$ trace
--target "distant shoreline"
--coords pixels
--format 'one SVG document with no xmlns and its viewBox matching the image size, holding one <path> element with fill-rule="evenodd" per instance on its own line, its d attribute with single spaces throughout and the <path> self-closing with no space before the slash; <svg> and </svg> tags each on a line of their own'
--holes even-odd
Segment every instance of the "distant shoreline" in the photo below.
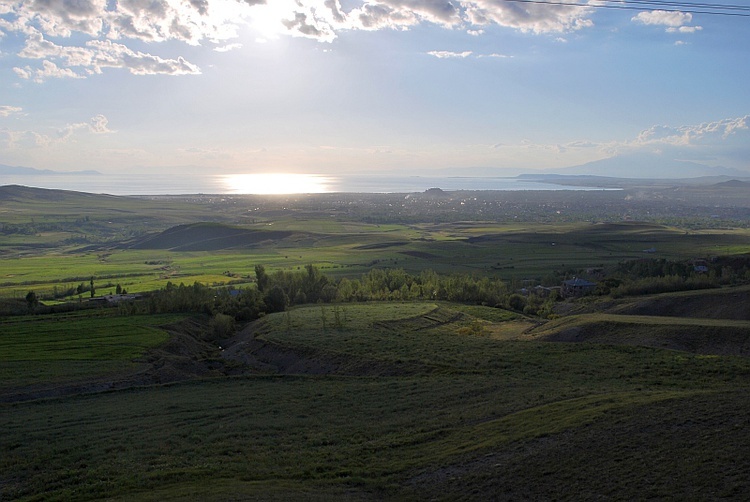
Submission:
<svg viewBox="0 0 750 502">
<path fill-rule="evenodd" d="M 59 176 L 97 176 L 104 175 L 100 172 L 95 170 L 65 171 L 57 171 L 45 169 L 38 169 L 25 167 L 0 165 L 0 176 Z"/>
<path fill-rule="evenodd" d="M 260 184 L 265 175 L 260 175 L 257 184 L 251 175 L 241 175 L 243 182 L 240 186 L 236 182 L 237 175 L 211 174 L 192 174 L 183 176 L 172 174 L 138 174 L 128 173 L 106 174 L 95 171 L 81 171 L 64 173 L 35 170 L 34 174 L 6 174 L 0 171 L 0 185 L 19 185 L 40 188 L 123 196 L 220 195 L 235 195 L 248 194 L 265 195 L 329 193 L 398 194 L 420 193 L 437 188 L 444 192 L 473 191 L 610 191 L 641 188 L 670 189 L 681 187 L 714 186 L 725 189 L 733 188 L 742 190 L 750 185 L 750 178 L 719 176 L 678 179 L 651 179 L 619 178 L 589 175 L 568 175 L 526 174 L 513 177 L 501 176 L 439 176 L 409 175 L 397 176 L 381 174 L 317 175 L 286 174 L 275 180 L 276 192 Z M 312 184 L 300 183 L 300 179 L 312 179 Z M 292 187 L 289 192 L 282 191 Z"/>
<path fill-rule="evenodd" d="M 154 174 L 150 175 L 132 174 L 109 175 L 103 174 L 71 176 L 56 174 L 13 175 L 9 176 L 0 174 L 0 185 L 21 185 L 39 188 L 67 190 L 90 193 L 116 195 L 180 195 L 203 194 L 226 195 L 253 194 L 270 194 L 266 191 L 254 191 L 254 186 L 233 187 L 223 175 L 193 175 L 183 176 Z M 415 176 L 344 175 L 340 176 L 325 176 L 325 186 L 308 191 L 301 187 L 290 193 L 419 193 L 432 188 L 439 188 L 447 192 L 495 190 L 499 191 L 602 190 L 612 189 L 607 187 L 565 185 L 537 180 L 524 180 L 517 178 L 495 177 L 455 177 L 439 176 L 431 177 Z"/>
</svg>

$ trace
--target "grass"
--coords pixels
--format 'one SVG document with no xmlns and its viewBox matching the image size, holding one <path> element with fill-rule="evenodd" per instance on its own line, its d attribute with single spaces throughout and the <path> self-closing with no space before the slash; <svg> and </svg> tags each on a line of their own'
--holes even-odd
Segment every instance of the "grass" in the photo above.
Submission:
<svg viewBox="0 0 750 502">
<path fill-rule="evenodd" d="M 6 392 L 18 386 L 46 384 L 79 381 L 108 374 L 119 374 L 139 368 L 139 364 L 133 361 L 148 350 L 165 342 L 170 335 L 159 327 L 175 322 L 185 316 L 172 315 L 119 317 L 112 315 L 110 311 L 86 311 L 77 313 L 4 318 L 0 321 L 0 391 Z"/>
<path fill-rule="evenodd" d="M 285 374 L 268 374 L 226 363 L 227 374 L 182 382 L 0 404 L 0 500 L 497 500 L 544 499 L 741 498 L 749 491 L 750 359 L 733 356 L 748 338 L 748 321 L 718 318 L 710 320 L 633 315 L 613 310 L 572 316 L 529 331 L 536 324 L 519 314 L 486 307 L 424 302 L 308 306 L 265 317 L 251 327 L 257 337 L 248 347 L 263 346 L 254 356 L 269 369 L 288 356 L 304 362 Z M 509 279 L 545 277 L 553 270 L 599 266 L 644 256 L 641 250 L 655 246 L 658 258 L 686 259 L 749 251 L 749 231 L 691 231 L 653 224 L 535 224 L 472 222 L 379 225 L 349 222 L 311 211 L 254 212 L 236 201 L 145 200 L 79 195 L 44 201 L 25 193 L 12 205 L 0 200 L 4 223 L 60 224 L 55 229 L 4 239 L 0 247 L 0 296 L 24 296 L 30 289 L 42 294 L 94 280 L 101 294 L 120 284 L 133 293 L 173 283 L 248 281 L 257 263 L 269 271 L 299 269 L 311 263 L 334 277 L 356 277 L 374 267 L 473 273 Z M 205 343 L 191 353 L 191 327 L 168 343 L 187 353 L 163 355 L 168 334 L 161 328 L 182 316 L 118 317 L 103 311 L 0 319 L 0 395 L 19 395 L 30 389 L 93 385 L 162 364 L 185 371 L 209 350 Z M 121 244 L 143 232 L 198 221 L 242 224 L 243 228 L 309 232 L 299 240 L 248 248 L 205 251 L 137 250 Z M 596 343 L 550 343 L 563 332 Z M 702 294 L 724 303 L 725 298 L 713 291 Z M 75 244 L 84 235 L 96 244 Z"/>
<path fill-rule="evenodd" d="M 487 494 L 499 488 L 491 482 L 495 456 L 503 456 L 519 477 L 510 487 L 535 486 L 532 479 L 549 467 L 546 459 L 513 454 L 519 448 L 537 448 L 540 440 L 560 443 L 550 454 L 573 454 L 564 439 L 599 430 L 587 447 L 600 454 L 608 445 L 610 431 L 631 430 L 639 423 L 640 411 L 662 406 L 672 410 L 693 402 L 750 412 L 748 400 L 726 401 L 724 388 L 745 393 L 750 382 L 750 361 L 740 358 L 703 356 L 638 347 L 507 341 L 459 333 L 462 326 L 481 320 L 495 326 L 519 321 L 504 311 L 491 314 L 486 308 L 418 303 L 303 307 L 264 318 L 255 327 L 261 339 L 319 360 L 333 357 L 379 368 L 398 367 L 408 370 L 389 377 L 351 376 L 258 376 L 215 379 L 89 395 L 2 405 L 0 449 L 3 497 L 20 500 L 115 499 L 183 499 L 205 494 L 208 500 L 247 496 L 274 499 L 304 498 L 314 492 L 319 499 L 468 498 L 470 481 L 487 484 Z M 650 480 L 661 489 L 670 484 L 642 472 L 628 485 L 615 478 L 601 490 L 617 487 L 624 496 L 637 496 L 642 482 Z M 572 478 L 557 477 L 554 485 L 544 478 L 540 486 L 559 494 L 575 492 Z M 335 308 L 347 317 L 341 329 L 333 326 Z M 587 477 L 575 482 L 599 482 L 594 472 L 584 469 Z M 40 361 L 13 361 L 19 371 Z M 728 436 L 715 444 L 737 451 Z M 635 457 L 624 464 L 622 473 L 637 467 Z M 729 423 L 721 423 L 722 431 L 734 435 Z M 212 494 L 199 485 L 217 486 Z M 676 451 L 660 444 L 665 455 Z M 143 319 L 146 333 L 153 327 Z M 453 476 L 437 475 L 447 469 Z"/>
<path fill-rule="evenodd" d="M 746 230 L 686 232 L 666 226 L 629 224 L 625 225 L 568 224 L 556 226 L 541 224 L 524 225 L 480 222 L 431 225 L 369 225 L 310 218 L 302 222 L 280 220 L 270 227 L 265 223 L 245 226 L 243 232 L 256 228 L 306 232 L 309 237 L 298 241 L 286 239 L 243 249 L 220 249 L 206 251 L 137 250 L 113 245 L 100 246 L 96 249 L 86 246 L 64 245 L 54 239 L 66 233 L 39 237 L 39 247 L 1 254 L 0 296 L 24 296 L 29 289 L 48 296 L 54 290 L 74 286 L 95 276 L 98 282 L 126 282 L 128 291 L 143 291 L 164 286 L 167 281 L 191 283 L 196 280 L 219 284 L 229 282 L 232 277 L 220 277 L 227 271 L 241 278 L 252 277 L 254 264 L 263 264 L 268 271 L 297 269 L 312 263 L 333 277 L 357 277 L 373 268 L 402 268 L 414 274 L 429 269 L 442 273 L 470 273 L 510 279 L 545 278 L 554 270 L 572 270 L 611 265 L 623 260 L 643 258 L 643 249 L 656 248 L 655 257 L 681 260 L 723 254 L 746 253 L 750 248 L 750 233 Z M 3 245 L 12 250 L 15 242 L 29 242 L 28 236 L 11 236 Z M 185 229 L 234 229 L 241 228 L 211 225 L 194 225 Z M 173 223 L 173 219 L 167 218 L 164 223 Z"/>
<path fill-rule="evenodd" d="M 747 356 L 750 352 L 750 321 L 726 319 L 712 319 L 677 317 L 632 315 L 621 315 L 596 313 L 568 316 L 548 323 L 541 327 L 530 331 L 527 336 L 539 340 L 575 342 L 590 342 L 603 344 L 638 345 L 686 351 L 701 354 L 726 355 L 740 355 Z"/>
</svg>

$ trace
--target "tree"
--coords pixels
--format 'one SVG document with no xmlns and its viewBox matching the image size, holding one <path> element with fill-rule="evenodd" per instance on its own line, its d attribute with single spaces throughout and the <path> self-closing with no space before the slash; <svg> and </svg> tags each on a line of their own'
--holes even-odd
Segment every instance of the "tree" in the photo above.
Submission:
<svg viewBox="0 0 750 502">
<path fill-rule="evenodd" d="M 33 311 L 38 304 L 39 302 L 38 298 L 35 292 L 33 291 L 29 291 L 25 297 L 28 307 L 30 311 Z"/>
<path fill-rule="evenodd" d="M 289 298 L 282 288 L 274 286 L 263 299 L 268 309 L 269 313 L 284 311 L 289 304 Z"/>
<path fill-rule="evenodd" d="M 94 298 L 95 294 L 94 279 L 93 275 L 90 280 L 90 297 L 93 298 Z"/>
<path fill-rule="evenodd" d="M 227 338 L 234 334 L 235 326 L 235 319 L 231 316 L 220 313 L 216 313 L 210 322 L 210 332 L 213 340 L 219 340 Z"/>
<path fill-rule="evenodd" d="M 512 310 L 522 312 L 526 306 L 527 301 L 525 297 L 518 294 L 511 294 L 508 300 L 509 306 Z"/>
<path fill-rule="evenodd" d="M 269 277 L 267 274 L 263 265 L 255 265 L 255 271 L 257 287 L 259 291 L 263 292 L 267 288 L 269 281 Z"/>
</svg>

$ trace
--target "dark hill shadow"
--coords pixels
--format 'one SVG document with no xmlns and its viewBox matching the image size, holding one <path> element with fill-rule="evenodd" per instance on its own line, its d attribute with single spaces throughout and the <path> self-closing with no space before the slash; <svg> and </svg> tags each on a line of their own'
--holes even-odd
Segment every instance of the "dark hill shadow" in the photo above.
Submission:
<svg viewBox="0 0 750 502">
<path fill-rule="evenodd" d="M 296 232 L 289 231 L 261 230 L 248 229 L 227 225 L 212 223 L 197 223 L 175 226 L 155 235 L 148 236 L 126 247 L 133 249 L 156 249 L 178 251 L 216 251 L 225 249 L 257 247 L 270 244 L 289 239 L 294 236 L 305 237 L 309 236 Z"/>
</svg>

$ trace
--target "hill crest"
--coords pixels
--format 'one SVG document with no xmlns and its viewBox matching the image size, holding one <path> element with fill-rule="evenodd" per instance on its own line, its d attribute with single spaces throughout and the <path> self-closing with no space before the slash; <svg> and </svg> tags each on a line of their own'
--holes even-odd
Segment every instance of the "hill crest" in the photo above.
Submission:
<svg viewBox="0 0 750 502">
<path fill-rule="evenodd" d="M 174 251 L 216 251 L 226 249 L 257 247 L 275 244 L 296 235 L 301 236 L 303 235 L 294 231 L 250 229 L 218 223 L 201 222 L 175 226 L 155 235 L 148 236 L 128 247 L 132 249 L 166 249 Z"/>
</svg>

